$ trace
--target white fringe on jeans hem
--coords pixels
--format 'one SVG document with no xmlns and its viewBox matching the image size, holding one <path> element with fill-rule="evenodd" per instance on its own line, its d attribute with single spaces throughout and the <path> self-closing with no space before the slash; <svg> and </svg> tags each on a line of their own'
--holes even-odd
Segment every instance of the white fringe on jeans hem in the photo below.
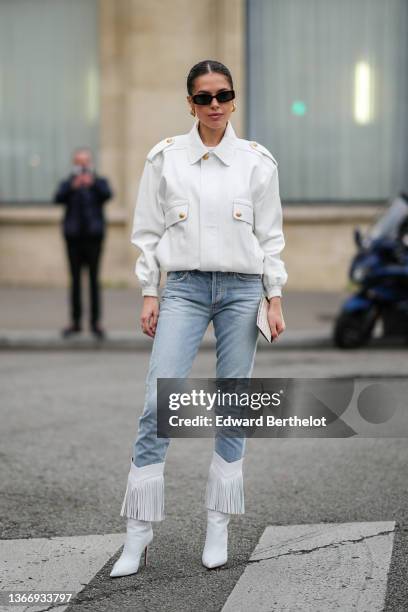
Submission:
<svg viewBox="0 0 408 612">
<path fill-rule="evenodd" d="M 227 462 L 219 455 L 214 451 L 212 460 L 209 471 L 206 492 L 205 506 L 209 509 L 232 514 L 241 514 L 245 513 L 243 478 L 242 470 L 243 458 L 233 462 Z"/>
<path fill-rule="evenodd" d="M 131 465 L 128 477 L 127 486 L 121 510 L 119 515 L 135 519 L 146 521 L 160 521 L 165 518 L 164 511 L 164 477 L 163 472 L 165 463 L 164 462 L 147 465 L 142 467 L 137 467 L 131 460 Z"/>
</svg>

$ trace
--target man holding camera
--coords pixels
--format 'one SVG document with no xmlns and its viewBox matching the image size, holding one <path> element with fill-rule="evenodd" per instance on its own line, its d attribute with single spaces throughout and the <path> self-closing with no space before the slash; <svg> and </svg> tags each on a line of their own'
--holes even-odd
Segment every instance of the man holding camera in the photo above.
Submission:
<svg viewBox="0 0 408 612">
<path fill-rule="evenodd" d="M 92 152 L 87 148 L 80 148 L 73 153 L 73 167 L 69 177 L 61 182 L 54 197 L 54 203 L 65 205 L 65 213 L 62 227 L 66 245 L 71 277 L 70 297 L 71 309 L 71 324 L 61 332 L 65 338 L 82 331 L 81 271 L 84 264 L 89 268 L 90 301 L 91 305 L 90 320 L 90 327 L 93 334 L 100 340 L 106 335 L 100 324 L 101 312 L 101 304 L 98 274 L 103 242 L 105 234 L 104 203 L 113 196 L 108 180 L 97 175 L 92 164 Z"/>
</svg>

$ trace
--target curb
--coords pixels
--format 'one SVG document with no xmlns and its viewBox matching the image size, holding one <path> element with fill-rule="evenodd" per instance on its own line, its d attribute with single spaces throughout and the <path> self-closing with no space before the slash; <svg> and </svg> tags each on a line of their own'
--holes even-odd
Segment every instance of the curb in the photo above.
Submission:
<svg viewBox="0 0 408 612">
<path fill-rule="evenodd" d="M 136 332 L 107 332 L 107 337 L 103 340 L 96 339 L 92 336 L 82 333 L 79 337 L 64 339 L 56 332 L 40 331 L 36 332 L 26 331 L 0 331 L 0 350 L 4 351 L 11 350 L 45 350 L 56 351 L 60 350 L 81 351 L 85 350 L 122 351 L 150 351 L 153 339 Z M 334 348 L 329 331 L 300 330 L 291 332 L 285 332 L 276 342 L 271 345 L 260 336 L 257 350 L 289 349 L 293 350 L 300 349 Z M 216 345 L 214 337 L 206 333 L 200 345 L 200 349 L 207 350 L 214 350 Z"/>
</svg>

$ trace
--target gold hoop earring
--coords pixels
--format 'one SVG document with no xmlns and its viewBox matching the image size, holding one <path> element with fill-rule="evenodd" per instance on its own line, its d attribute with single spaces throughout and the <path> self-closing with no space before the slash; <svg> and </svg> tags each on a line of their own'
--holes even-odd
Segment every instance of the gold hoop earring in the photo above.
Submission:
<svg viewBox="0 0 408 612">
<path fill-rule="evenodd" d="M 193 116 L 197 115 L 196 114 L 194 109 L 191 109 L 190 112 L 191 115 Z"/>
<path fill-rule="evenodd" d="M 233 113 L 236 109 L 236 106 L 234 102 L 233 101 L 233 106 L 232 111 Z"/>
</svg>

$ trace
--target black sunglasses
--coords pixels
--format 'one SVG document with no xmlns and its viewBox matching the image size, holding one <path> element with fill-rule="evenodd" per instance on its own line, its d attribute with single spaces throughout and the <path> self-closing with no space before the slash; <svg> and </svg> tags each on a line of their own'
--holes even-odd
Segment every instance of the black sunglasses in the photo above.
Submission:
<svg viewBox="0 0 408 612">
<path fill-rule="evenodd" d="M 192 98 L 193 102 L 198 105 L 207 105 L 211 104 L 213 98 L 216 98 L 219 103 L 229 102 L 235 98 L 235 94 L 234 90 L 225 90 L 227 91 L 222 91 L 216 94 L 217 95 L 212 95 L 208 93 L 201 93 L 193 95 Z"/>
</svg>

